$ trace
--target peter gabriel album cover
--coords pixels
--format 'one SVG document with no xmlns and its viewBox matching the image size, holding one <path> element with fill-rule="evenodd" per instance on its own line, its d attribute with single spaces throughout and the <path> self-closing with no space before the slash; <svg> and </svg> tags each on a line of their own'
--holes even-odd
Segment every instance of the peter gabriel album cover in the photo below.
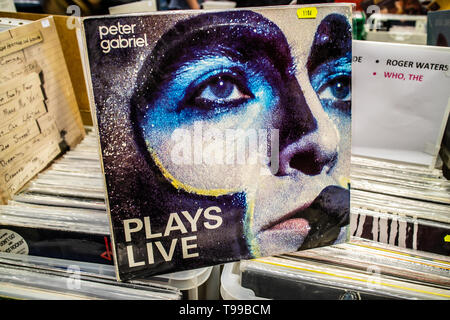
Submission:
<svg viewBox="0 0 450 320">
<path fill-rule="evenodd" d="M 350 205 L 349 187 L 351 132 L 351 5 L 323 5 L 310 7 L 289 6 L 213 11 L 202 10 L 162 12 L 129 16 L 87 17 L 83 23 L 91 85 L 91 106 L 98 129 L 118 280 L 126 280 L 295 251 L 347 241 Z"/>
</svg>

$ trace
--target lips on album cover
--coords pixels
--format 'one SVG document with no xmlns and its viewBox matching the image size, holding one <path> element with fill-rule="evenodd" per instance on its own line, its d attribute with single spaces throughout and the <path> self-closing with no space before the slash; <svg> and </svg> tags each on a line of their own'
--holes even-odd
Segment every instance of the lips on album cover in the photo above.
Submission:
<svg viewBox="0 0 450 320">
<path fill-rule="evenodd" d="M 342 242 L 348 240 L 351 112 L 351 7 L 347 5 L 314 6 L 314 14 L 304 18 L 301 6 L 291 6 L 213 11 L 177 11 L 128 16 L 87 17 L 83 23 L 91 85 L 92 107 L 99 135 L 117 275 L 120 281 L 300 250 Z"/>
</svg>

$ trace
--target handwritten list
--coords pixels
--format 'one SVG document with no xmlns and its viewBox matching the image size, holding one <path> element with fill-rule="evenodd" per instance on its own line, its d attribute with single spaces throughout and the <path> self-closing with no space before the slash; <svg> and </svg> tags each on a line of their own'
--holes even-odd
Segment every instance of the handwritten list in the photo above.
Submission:
<svg viewBox="0 0 450 320">
<path fill-rule="evenodd" d="M 52 18 L 51 17 L 0 33 L 0 203 L 5 203 L 32 178 L 49 164 L 62 151 L 60 145 L 75 146 L 84 136 L 84 131 L 62 51 Z"/>
</svg>

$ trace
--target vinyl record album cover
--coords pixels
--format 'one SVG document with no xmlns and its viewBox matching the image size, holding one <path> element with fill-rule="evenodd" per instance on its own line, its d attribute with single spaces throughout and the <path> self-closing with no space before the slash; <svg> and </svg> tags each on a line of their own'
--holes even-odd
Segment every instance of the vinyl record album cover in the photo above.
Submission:
<svg viewBox="0 0 450 320">
<path fill-rule="evenodd" d="M 99 135 L 114 253 L 118 279 L 124 280 L 195 268 L 343 242 L 348 239 L 351 112 L 351 5 L 324 5 L 320 6 L 293 6 L 215 11 L 202 10 L 163 12 L 130 16 L 88 17 L 82 21 L 86 45 L 92 107 Z"/>
</svg>

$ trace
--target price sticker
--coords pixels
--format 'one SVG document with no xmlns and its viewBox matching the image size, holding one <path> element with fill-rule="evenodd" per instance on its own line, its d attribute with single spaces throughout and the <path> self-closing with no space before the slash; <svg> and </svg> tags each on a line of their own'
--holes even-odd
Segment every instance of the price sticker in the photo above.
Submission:
<svg viewBox="0 0 450 320">
<path fill-rule="evenodd" d="M 297 11 L 297 15 L 299 19 L 315 19 L 317 15 L 317 8 L 315 7 L 306 7 L 304 8 L 299 8 Z"/>
</svg>

